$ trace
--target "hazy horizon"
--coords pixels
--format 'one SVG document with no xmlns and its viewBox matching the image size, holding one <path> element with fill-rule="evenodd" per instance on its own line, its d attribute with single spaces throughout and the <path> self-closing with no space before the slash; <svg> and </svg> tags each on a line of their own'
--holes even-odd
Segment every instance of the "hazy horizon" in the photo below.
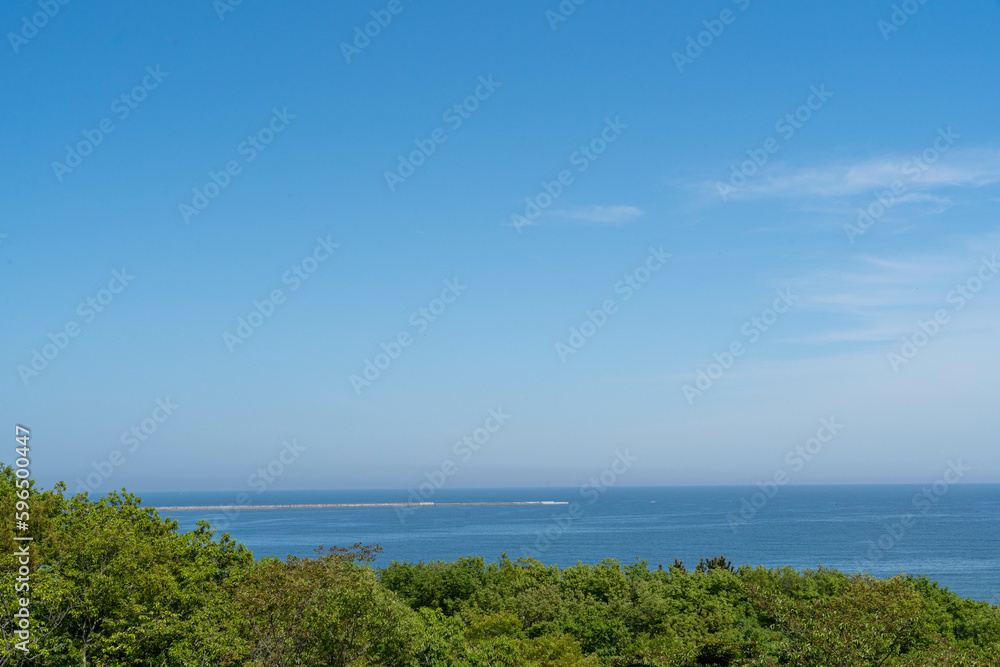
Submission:
<svg viewBox="0 0 1000 667">
<path fill-rule="evenodd" d="M 789 484 L 785 487 L 850 487 L 893 486 L 906 487 L 929 486 L 926 482 L 882 482 L 859 483 L 855 482 L 837 483 L 813 483 Z M 246 488 L 214 489 L 202 489 L 127 489 L 127 491 L 141 497 L 145 494 L 199 493 L 220 494 L 237 494 L 246 492 Z M 261 493 L 276 492 L 309 493 L 337 491 L 349 492 L 353 491 L 406 492 L 416 489 L 399 487 L 372 488 L 346 487 L 332 488 L 291 489 L 273 488 Z M 614 488 L 736 488 L 759 489 L 755 484 L 675 484 L 671 485 L 629 484 L 616 484 Z M 482 490 L 501 491 L 506 489 L 515 490 L 556 490 L 577 491 L 579 486 L 536 486 L 515 485 L 498 487 L 483 486 L 479 487 L 444 487 L 451 491 L 478 491 Z M 963 486 L 999 486 L 998 482 L 957 482 Z M 247 493 L 253 498 L 261 496 Z M 109 489 L 117 492 L 121 489 Z"/>
</svg>

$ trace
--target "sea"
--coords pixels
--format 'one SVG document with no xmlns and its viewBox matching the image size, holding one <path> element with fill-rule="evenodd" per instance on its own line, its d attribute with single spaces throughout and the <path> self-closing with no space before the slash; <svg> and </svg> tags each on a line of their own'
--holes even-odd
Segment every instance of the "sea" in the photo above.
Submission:
<svg viewBox="0 0 1000 667">
<path fill-rule="evenodd" d="M 490 563 L 505 554 L 510 558 L 532 557 L 549 565 L 593 564 L 612 557 L 625 565 L 643 559 L 652 568 L 671 565 L 677 557 L 691 570 L 700 559 L 722 555 L 736 565 L 814 569 L 821 567 L 882 577 L 904 574 L 924 575 L 961 596 L 1000 605 L 1000 484 L 940 484 L 936 485 L 720 486 L 448 489 L 425 487 L 422 502 L 449 503 L 552 501 L 566 504 L 459 506 L 425 506 L 417 508 L 248 509 L 254 504 L 409 503 L 416 497 L 409 490 L 366 490 L 170 492 L 140 494 L 144 507 L 234 505 L 239 509 L 163 511 L 187 531 L 203 518 L 250 549 L 256 557 L 314 556 L 317 547 L 377 544 L 383 548 L 375 565 L 483 556 Z"/>
</svg>

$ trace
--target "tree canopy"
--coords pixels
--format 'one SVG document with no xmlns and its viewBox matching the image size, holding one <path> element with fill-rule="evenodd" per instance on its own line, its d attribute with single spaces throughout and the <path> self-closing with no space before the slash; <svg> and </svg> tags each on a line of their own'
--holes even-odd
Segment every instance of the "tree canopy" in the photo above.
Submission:
<svg viewBox="0 0 1000 667">
<path fill-rule="evenodd" d="M 63 483 L 48 491 L 29 486 L 30 526 L 31 554 L 28 592 L 14 591 L 19 566 L 13 532 L 19 482 L 10 467 L 0 464 L 0 519 L 5 527 L 0 564 L 4 583 L 0 591 L 0 666 L 93 667 L 269 666 L 510 667 L 879 666 L 1000 666 L 1000 607 L 959 597 L 924 577 L 902 576 L 882 580 L 823 569 L 801 572 L 789 568 L 735 567 L 721 555 L 704 559 L 690 571 L 679 561 L 653 569 L 644 561 L 622 564 L 613 559 L 561 568 L 530 559 L 466 557 L 452 562 L 393 563 L 376 568 L 377 545 L 319 548 L 313 558 L 260 559 L 204 521 L 187 533 L 124 490 L 94 500 L 85 495 L 68 496 Z M 27 653 L 17 647 L 19 600 L 30 596 L 30 639 Z"/>
</svg>

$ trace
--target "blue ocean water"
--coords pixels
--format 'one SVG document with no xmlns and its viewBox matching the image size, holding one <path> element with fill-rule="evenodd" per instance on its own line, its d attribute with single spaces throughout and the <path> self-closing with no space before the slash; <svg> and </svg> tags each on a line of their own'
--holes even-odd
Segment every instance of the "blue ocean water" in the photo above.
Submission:
<svg viewBox="0 0 1000 667">
<path fill-rule="evenodd" d="M 381 544 L 380 566 L 393 561 L 449 560 L 474 554 L 492 561 L 505 552 L 512 558 L 530 555 L 548 564 L 566 565 L 615 558 L 626 564 L 638 558 L 666 567 L 676 557 L 693 567 L 700 558 L 723 554 L 736 564 L 814 569 L 820 566 L 848 572 L 866 571 L 878 577 L 904 573 L 925 575 L 964 597 L 1000 603 L 1000 485 L 959 484 L 946 487 L 884 485 L 784 486 L 769 497 L 757 487 L 612 487 L 600 493 L 591 488 L 438 489 L 429 500 L 436 502 L 532 501 L 569 501 L 570 505 L 423 507 L 406 514 L 392 508 L 242 510 L 229 518 L 218 511 L 168 511 L 184 531 L 203 518 L 251 549 L 257 557 L 311 556 L 316 546 L 348 546 L 356 542 Z M 405 502 L 409 492 L 401 490 L 248 491 L 252 504 L 366 503 Z M 145 506 L 236 505 L 239 492 L 140 493 Z"/>
</svg>

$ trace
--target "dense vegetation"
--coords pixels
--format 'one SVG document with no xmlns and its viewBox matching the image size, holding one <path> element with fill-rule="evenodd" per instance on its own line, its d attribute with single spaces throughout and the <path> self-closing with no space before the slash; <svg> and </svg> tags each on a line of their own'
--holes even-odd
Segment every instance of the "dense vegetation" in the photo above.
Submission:
<svg viewBox="0 0 1000 667">
<path fill-rule="evenodd" d="M 123 491 L 92 501 L 85 496 L 67 497 L 62 484 L 47 492 L 31 487 L 30 652 L 16 650 L 15 546 L 11 529 L 3 529 L 0 601 L 0 666 L 262 666 L 310 665 L 615 667 L 725 665 L 867 666 L 1000 665 L 1000 607 L 960 598 L 920 576 L 878 580 L 821 569 L 807 572 L 731 566 L 723 557 L 704 560 L 690 572 L 678 561 L 664 569 L 614 561 L 560 568 L 529 560 L 466 558 L 453 561 L 372 567 L 378 547 L 332 548 L 309 559 L 259 560 L 224 535 L 217 540 L 207 523 L 186 534 Z M 11 468 L 0 465 L 0 523 L 13 527 L 17 489 Z"/>
</svg>

